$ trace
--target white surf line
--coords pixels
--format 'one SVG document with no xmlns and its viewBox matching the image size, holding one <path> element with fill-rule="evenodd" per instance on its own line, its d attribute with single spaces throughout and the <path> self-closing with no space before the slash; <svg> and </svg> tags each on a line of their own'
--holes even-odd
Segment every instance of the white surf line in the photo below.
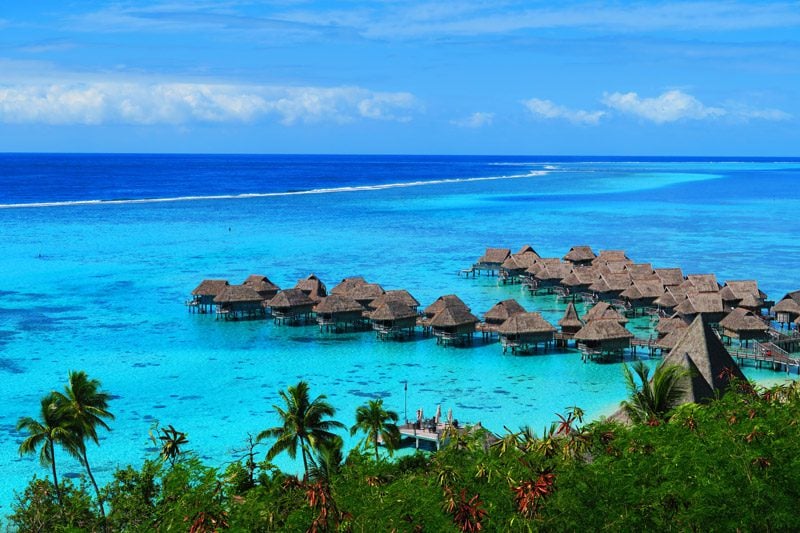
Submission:
<svg viewBox="0 0 800 533">
<path fill-rule="evenodd" d="M 527 178 L 546 175 L 548 171 L 532 171 L 526 174 L 502 176 L 463 178 L 454 178 L 425 181 L 419 181 L 345 187 L 312 189 L 301 191 L 292 191 L 265 193 L 247 193 L 227 195 L 190 196 L 156 198 L 105 200 L 85 200 L 27 203 L 0 204 L 0 209 L 41 208 L 54 207 L 132 204 L 158 203 L 215 200 L 262 198 L 305 195 L 371 191 L 399 188 L 455 183 L 463 183 Z"/>
</svg>

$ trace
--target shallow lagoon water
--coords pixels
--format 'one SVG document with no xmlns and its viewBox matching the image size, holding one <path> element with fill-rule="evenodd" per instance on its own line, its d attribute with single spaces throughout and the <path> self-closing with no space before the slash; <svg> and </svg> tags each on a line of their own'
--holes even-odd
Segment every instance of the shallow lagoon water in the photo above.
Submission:
<svg viewBox="0 0 800 533">
<path fill-rule="evenodd" d="M 413 160 L 396 159 L 364 158 L 331 161 L 308 156 L 301 188 L 370 185 L 370 171 L 380 184 L 525 174 L 522 178 L 438 183 L 330 193 L 156 203 L 76 205 L 0 210 L 0 370 L 4 383 L 0 405 L 0 500 L 4 514 L 13 491 L 22 487 L 33 473 L 46 474 L 34 458 L 18 458 L 15 422 L 21 416 L 35 414 L 41 395 L 64 384 L 68 369 L 84 369 L 114 395 L 112 432 L 102 434 L 101 446 L 89 452 L 101 480 L 107 481 L 114 467 L 140 463 L 149 453 L 148 430 L 155 419 L 189 433 L 190 448 L 213 462 L 230 461 L 230 450 L 243 446 L 247 435 L 276 424 L 271 406 L 279 401 L 278 391 L 305 378 L 314 394 L 326 394 L 344 423 L 351 424 L 356 406 L 376 396 L 404 416 L 403 381 L 408 380 L 408 413 L 422 406 L 430 417 L 438 403 L 461 421 L 480 422 L 495 432 L 528 424 L 540 430 L 568 406 L 579 405 L 593 418 L 614 410 L 625 394 L 620 363 L 583 364 L 575 352 L 521 357 L 503 355 L 497 342 L 447 350 L 422 337 L 399 343 L 378 342 L 372 333 L 325 334 L 314 326 L 280 328 L 269 321 L 226 322 L 187 313 L 182 303 L 201 279 L 222 277 L 238 283 L 251 273 L 263 273 L 283 288 L 314 271 L 331 287 L 347 275 L 361 275 L 388 288 L 408 288 L 424 306 L 442 294 L 457 293 L 480 315 L 499 300 L 511 297 L 555 323 L 565 306 L 551 297 L 530 297 L 518 286 L 501 286 L 492 278 L 464 279 L 455 274 L 482 254 L 484 247 L 533 245 L 542 256 L 562 256 L 573 243 L 627 251 L 632 259 L 660 266 L 682 266 L 685 273 L 716 272 L 720 280 L 755 278 L 774 300 L 799 286 L 800 246 L 795 239 L 800 227 L 800 162 L 662 161 L 560 161 L 508 158 L 430 159 L 421 171 Z M 0 204 L 121 197 L 117 189 L 101 197 L 90 187 L 59 196 L 61 189 L 17 190 L 0 197 Z M 281 192 L 288 186 L 257 181 L 235 155 L 213 163 L 238 169 L 225 182 L 225 193 Z M 163 196 L 217 195 L 218 172 L 207 172 L 207 179 L 181 185 L 177 177 Z M 159 165 L 152 163 L 127 175 L 130 197 L 153 197 L 158 188 L 137 196 L 137 172 L 159 173 Z M 748 377 L 771 382 L 783 375 L 746 368 Z M 13 178 L 13 165 L 5 160 L 0 194 Z M 62 456 L 62 472 L 79 472 L 79 466 Z M 42 181 L 60 169 L 38 169 Z M 286 469 L 297 468 L 282 457 L 277 462 Z"/>
</svg>

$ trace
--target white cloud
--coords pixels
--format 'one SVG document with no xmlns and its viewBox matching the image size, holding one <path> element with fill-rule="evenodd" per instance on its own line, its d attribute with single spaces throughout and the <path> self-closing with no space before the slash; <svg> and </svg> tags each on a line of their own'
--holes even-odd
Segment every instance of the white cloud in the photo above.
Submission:
<svg viewBox="0 0 800 533">
<path fill-rule="evenodd" d="M 287 125 L 303 122 L 333 121 L 346 122 L 359 119 L 408 121 L 417 105 L 414 96 L 405 92 L 378 92 L 358 87 L 303 87 L 244 85 L 209 83 L 71 82 L 61 84 L 26 84 L 0 85 L 0 123 L 91 124 L 120 123 L 125 124 L 167 124 L 249 122 L 274 118 Z"/>
<path fill-rule="evenodd" d="M 621 93 L 617 92 L 603 95 L 603 103 L 614 110 L 624 113 L 635 115 L 658 124 L 683 120 L 698 120 L 721 117 L 727 115 L 728 111 L 720 107 L 712 107 L 706 106 L 696 98 L 679 90 L 671 90 L 653 98 L 640 98 L 636 92 Z"/>
<path fill-rule="evenodd" d="M 476 112 L 464 118 L 451 121 L 451 124 L 466 128 L 471 128 L 475 129 L 491 125 L 496 114 L 488 112 Z"/>
<path fill-rule="evenodd" d="M 533 114 L 539 117 L 550 119 L 564 119 L 576 124 L 593 125 L 597 125 L 606 112 L 598 110 L 591 111 L 571 109 L 557 104 L 551 101 L 537 98 L 532 98 L 521 103 Z"/>
</svg>

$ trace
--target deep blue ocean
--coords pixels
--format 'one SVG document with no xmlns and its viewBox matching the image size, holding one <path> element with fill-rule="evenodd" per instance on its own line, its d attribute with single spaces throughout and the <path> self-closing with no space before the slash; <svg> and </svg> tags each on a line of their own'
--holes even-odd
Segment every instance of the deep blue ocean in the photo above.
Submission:
<svg viewBox="0 0 800 533">
<path fill-rule="evenodd" d="M 277 424 L 272 405 L 279 401 L 278 392 L 302 378 L 310 382 L 312 394 L 326 394 L 345 424 L 352 425 L 356 406 L 378 395 L 402 416 L 421 407 L 431 415 L 438 404 L 465 422 L 479 422 L 496 431 L 528 424 L 539 430 L 567 407 L 579 404 L 592 418 L 612 412 L 625 395 L 620 363 L 583 364 L 577 352 L 518 357 L 504 354 L 497 342 L 447 350 L 422 337 L 399 343 L 378 342 L 371 332 L 337 334 L 321 332 L 316 326 L 280 327 L 269 321 L 223 322 L 210 315 L 189 314 L 183 303 L 203 278 L 225 278 L 236 284 L 258 272 L 286 289 L 313 271 L 331 288 L 346 276 L 360 275 L 389 289 L 406 288 L 425 306 L 442 294 L 457 293 L 479 317 L 497 301 L 512 297 L 556 323 L 565 306 L 550 296 L 530 297 L 518 286 L 500 286 L 494 278 L 463 279 L 456 271 L 472 264 L 488 245 L 518 248 L 529 243 L 543 256 L 563 256 L 572 245 L 586 244 L 598 249 L 623 249 L 636 261 L 683 268 L 685 274 L 715 272 L 719 280 L 755 278 L 773 300 L 800 286 L 800 159 L 543 157 L 147 155 L 0 154 L 0 473 L 0 514 L 7 514 L 14 490 L 23 487 L 32 474 L 47 475 L 34 457 L 19 458 L 18 417 L 36 415 L 42 395 L 64 385 L 68 369 L 84 369 L 114 395 L 112 428 L 88 454 L 103 482 L 115 468 L 154 456 L 147 432 L 155 420 L 188 433 L 191 449 L 215 464 L 230 461 L 249 435 Z M 784 379 L 786 375 L 746 368 L 746 375 L 763 383 Z M 58 456 L 63 474 L 75 475 L 81 468 L 62 453 Z M 649 335 L 649 324 L 640 320 L 628 325 L 638 335 Z M 276 462 L 285 469 L 297 468 L 283 456 Z"/>
</svg>

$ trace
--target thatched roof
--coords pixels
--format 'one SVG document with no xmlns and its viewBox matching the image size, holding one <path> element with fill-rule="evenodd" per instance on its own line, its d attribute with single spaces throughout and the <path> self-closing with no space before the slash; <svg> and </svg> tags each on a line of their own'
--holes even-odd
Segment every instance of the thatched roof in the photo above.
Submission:
<svg viewBox="0 0 800 533">
<path fill-rule="evenodd" d="M 277 308 L 308 306 L 312 305 L 316 302 L 310 298 L 302 289 L 296 288 L 289 288 L 281 291 L 267 303 L 269 306 Z"/>
<path fill-rule="evenodd" d="M 620 296 L 634 300 L 643 299 L 654 299 L 660 297 L 664 294 L 664 287 L 658 279 L 648 279 L 646 280 L 634 280 L 631 286 L 620 294 Z"/>
<path fill-rule="evenodd" d="M 280 290 L 280 288 L 272 282 L 265 276 L 256 274 L 254 274 L 249 276 L 242 284 L 249 286 L 258 292 L 276 292 Z"/>
<path fill-rule="evenodd" d="M 632 262 L 627 256 L 625 252 L 621 250 L 601 250 L 593 261 L 593 265 L 597 265 L 605 263 L 613 263 L 617 262 L 622 263 L 630 263 Z"/>
<path fill-rule="evenodd" d="M 389 301 L 396 301 L 402 303 L 411 308 L 417 308 L 420 304 L 407 290 L 403 289 L 393 290 L 387 291 L 374 299 L 370 304 L 371 307 L 376 309 L 380 306 Z"/>
<path fill-rule="evenodd" d="M 347 295 L 363 303 L 367 303 L 371 302 L 376 298 L 384 294 L 384 289 L 379 284 L 371 283 L 364 283 L 354 287 L 349 291 Z"/>
<path fill-rule="evenodd" d="M 568 305 L 564 315 L 558 322 L 558 325 L 562 327 L 574 328 L 575 327 L 581 327 L 585 324 L 580 320 L 575 307 L 571 301 Z"/>
<path fill-rule="evenodd" d="M 599 264 L 593 263 L 592 267 L 598 275 L 607 274 L 613 274 L 626 272 L 626 266 L 630 263 L 622 262 L 608 262 Z"/>
<path fill-rule="evenodd" d="M 664 365 L 677 365 L 691 370 L 695 374 L 690 378 L 685 379 L 685 384 L 688 388 L 683 399 L 683 403 L 694 402 L 713 398 L 715 390 L 724 390 L 730 382 L 729 373 L 743 380 L 745 378 L 738 366 L 709 325 L 699 315 L 684 332 L 682 337 L 678 340 L 663 361 Z"/>
<path fill-rule="evenodd" d="M 539 312 L 524 312 L 515 314 L 506 320 L 497 328 L 497 332 L 502 335 L 519 335 L 541 333 L 555 332 L 556 328 L 545 320 L 543 318 Z"/>
<path fill-rule="evenodd" d="M 226 303 L 260 302 L 262 301 L 261 295 L 252 288 L 246 285 L 228 285 L 214 298 L 214 302 L 219 304 Z"/>
<path fill-rule="evenodd" d="M 681 268 L 654 268 L 655 273 L 664 286 L 675 286 L 679 285 L 685 281 Z"/>
<path fill-rule="evenodd" d="M 751 332 L 761 332 L 766 333 L 769 328 L 765 322 L 758 318 L 749 310 L 741 308 L 735 308 L 728 315 L 719 322 L 720 326 L 731 331 L 740 332 L 746 331 Z"/>
<path fill-rule="evenodd" d="M 627 323 L 627 319 L 614 309 L 609 303 L 601 301 L 592 307 L 582 318 L 583 321 L 587 323 L 594 320 L 613 320 L 623 324 Z"/>
<path fill-rule="evenodd" d="M 514 314 L 525 313 L 526 311 L 515 299 L 507 299 L 497 303 L 484 314 L 484 319 L 488 322 L 500 323 L 506 320 Z"/>
<path fill-rule="evenodd" d="M 791 298 L 786 298 L 786 297 L 773 306 L 771 310 L 773 313 L 778 312 L 790 313 L 795 314 L 800 314 L 800 302 Z"/>
<path fill-rule="evenodd" d="M 657 279 L 654 269 L 650 263 L 631 263 L 626 266 L 626 270 L 630 275 L 633 280 Z"/>
<path fill-rule="evenodd" d="M 229 284 L 227 280 L 205 279 L 192 291 L 191 295 L 204 296 L 216 296 L 222 292 Z"/>
<path fill-rule="evenodd" d="M 702 292 L 694 294 L 689 294 L 686 299 L 679 303 L 674 310 L 682 315 L 690 315 L 700 313 L 720 313 L 724 312 L 723 303 L 719 292 Z"/>
<path fill-rule="evenodd" d="M 524 270 L 533 266 L 540 257 L 534 252 L 524 252 L 526 253 L 513 254 L 506 259 L 501 266 L 505 269 L 510 270 Z"/>
<path fill-rule="evenodd" d="M 580 245 L 582 246 L 573 246 L 563 258 L 564 261 L 573 262 L 583 262 L 592 261 L 596 256 L 590 246 Z"/>
<path fill-rule="evenodd" d="M 679 304 L 677 300 L 673 294 L 673 292 L 667 289 L 659 297 L 654 300 L 654 304 L 655 304 L 661 307 L 670 309 L 675 307 Z M 681 300 L 685 299 L 684 295 Z"/>
<path fill-rule="evenodd" d="M 465 325 L 478 323 L 479 319 L 472 314 L 467 307 L 457 306 L 449 306 L 445 307 L 435 314 L 429 323 L 431 327 L 441 328 L 452 327 L 456 327 Z"/>
<path fill-rule="evenodd" d="M 417 317 L 416 311 L 411 307 L 398 300 L 387 300 L 369 314 L 369 319 L 377 321 L 393 321 Z"/>
<path fill-rule="evenodd" d="M 759 289 L 757 281 L 753 280 L 728 280 L 720 291 L 722 295 L 723 300 L 730 301 L 741 300 L 749 296 L 762 300 L 766 298 L 766 294 Z"/>
<path fill-rule="evenodd" d="M 537 257 L 539 257 L 539 255 L 532 246 L 528 245 L 523 245 L 520 249 L 515 255 L 532 254 L 536 256 Z"/>
<path fill-rule="evenodd" d="M 502 264 L 508 257 L 511 253 L 510 249 L 506 248 L 487 248 L 484 254 L 478 261 L 479 264 L 483 263 L 485 264 L 489 263 L 493 263 Z"/>
<path fill-rule="evenodd" d="M 315 275 L 311 273 L 307 278 L 299 280 L 296 285 L 295 288 L 302 290 L 310 298 L 315 301 L 319 301 L 323 297 L 327 295 L 326 285 Z"/>
<path fill-rule="evenodd" d="M 590 286 L 595 280 L 595 273 L 591 266 L 574 266 L 569 274 L 561 280 L 561 284 L 565 286 L 583 286 L 581 285 Z"/>
<path fill-rule="evenodd" d="M 656 331 L 661 334 L 667 334 L 677 330 L 685 329 L 688 325 L 683 319 L 676 315 L 671 316 L 673 317 L 660 317 L 656 326 Z"/>
<path fill-rule="evenodd" d="M 549 263 L 544 265 L 535 275 L 536 278 L 543 281 L 547 280 L 550 281 L 560 281 L 569 275 L 571 267 L 569 264 L 560 262 L 556 263 Z"/>
<path fill-rule="evenodd" d="M 591 320 L 593 321 L 587 322 L 585 326 L 575 333 L 574 338 L 579 341 L 587 341 L 591 342 L 602 341 L 606 341 L 632 338 L 633 334 L 615 320 Z"/>
<path fill-rule="evenodd" d="M 450 295 L 446 295 L 439 297 L 436 301 L 431 304 L 424 310 L 424 314 L 430 318 L 446 307 L 463 307 L 469 311 L 469 307 L 457 296 L 452 294 Z"/>
<path fill-rule="evenodd" d="M 664 350 L 671 350 L 679 340 L 683 337 L 685 330 L 688 326 L 682 327 L 684 328 L 676 329 L 668 333 L 662 338 L 654 342 L 655 346 Z"/>
<path fill-rule="evenodd" d="M 364 309 L 363 306 L 350 296 L 339 294 L 331 294 L 321 299 L 316 305 L 314 309 L 316 313 L 321 314 L 361 313 Z"/>
<path fill-rule="evenodd" d="M 342 279 L 335 287 L 331 289 L 330 294 L 349 294 L 352 289 L 357 286 L 362 285 L 367 283 L 365 279 L 361 276 L 353 276 Z"/>
<path fill-rule="evenodd" d="M 719 285 L 714 274 L 690 274 L 684 282 L 680 286 L 686 293 L 697 292 L 715 292 L 719 291 Z"/>
</svg>

